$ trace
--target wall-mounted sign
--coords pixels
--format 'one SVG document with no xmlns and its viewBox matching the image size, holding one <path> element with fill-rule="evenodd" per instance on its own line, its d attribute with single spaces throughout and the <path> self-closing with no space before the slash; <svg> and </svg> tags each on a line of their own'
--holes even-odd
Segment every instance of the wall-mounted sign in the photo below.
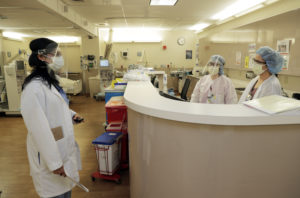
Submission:
<svg viewBox="0 0 300 198">
<path fill-rule="evenodd" d="M 251 53 L 256 52 L 256 43 L 251 43 L 253 44 L 249 44 L 248 47 L 248 52 Z"/>
<path fill-rule="evenodd" d="M 245 56 L 245 63 L 244 67 L 247 68 L 249 68 L 249 56 Z"/>
<path fill-rule="evenodd" d="M 235 64 L 237 65 L 241 65 L 241 58 L 242 54 L 241 56 L 241 51 L 236 51 L 236 59 Z"/>
<path fill-rule="evenodd" d="M 290 49 L 290 40 L 278 40 L 277 43 L 277 51 L 280 53 L 289 53 Z"/>
<path fill-rule="evenodd" d="M 255 53 L 250 53 L 249 56 L 248 64 L 248 68 L 253 68 L 254 62 L 253 58 L 254 59 L 256 55 Z"/>
<path fill-rule="evenodd" d="M 192 59 L 192 50 L 186 50 L 186 59 Z"/>
<path fill-rule="evenodd" d="M 289 54 L 290 50 L 291 40 L 278 40 L 277 43 L 277 51 L 282 55 L 284 59 L 284 63 L 282 69 L 282 70 L 286 70 L 288 69 L 289 61 Z"/>
<path fill-rule="evenodd" d="M 286 53 L 284 54 L 281 53 L 282 57 L 283 55 L 284 61 L 283 65 L 282 70 L 288 70 L 289 60 L 289 54 Z"/>
</svg>

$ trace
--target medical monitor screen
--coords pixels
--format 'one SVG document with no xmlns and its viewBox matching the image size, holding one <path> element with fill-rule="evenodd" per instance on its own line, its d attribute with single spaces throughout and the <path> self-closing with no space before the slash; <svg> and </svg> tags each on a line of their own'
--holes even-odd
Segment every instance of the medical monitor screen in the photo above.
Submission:
<svg viewBox="0 0 300 198">
<path fill-rule="evenodd" d="M 109 61 L 107 60 L 100 60 L 100 67 L 108 67 L 109 65 Z"/>
<path fill-rule="evenodd" d="M 17 70 L 24 70 L 25 68 L 24 61 L 16 61 L 16 64 Z"/>
</svg>

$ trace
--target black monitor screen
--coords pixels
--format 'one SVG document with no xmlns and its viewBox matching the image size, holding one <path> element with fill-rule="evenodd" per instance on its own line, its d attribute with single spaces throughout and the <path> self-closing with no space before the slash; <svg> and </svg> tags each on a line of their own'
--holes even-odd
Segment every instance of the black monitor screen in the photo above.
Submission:
<svg viewBox="0 0 300 198">
<path fill-rule="evenodd" d="M 170 95 L 166 93 L 162 92 L 164 91 L 159 91 L 159 94 L 164 97 L 167 98 L 174 100 L 182 101 L 186 101 L 182 99 L 180 98 L 175 97 L 177 96 Z"/>
</svg>

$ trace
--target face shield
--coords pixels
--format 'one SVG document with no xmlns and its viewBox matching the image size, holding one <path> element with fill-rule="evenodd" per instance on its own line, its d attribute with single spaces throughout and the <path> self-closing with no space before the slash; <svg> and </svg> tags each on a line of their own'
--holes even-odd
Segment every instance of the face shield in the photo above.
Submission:
<svg viewBox="0 0 300 198">
<path fill-rule="evenodd" d="M 204 74 L 209 73 L 207 74 L 213 75 L 217 75 L 219 73 L 219 69 L 221 65 L 220 64 L 218 61 L 219 59 L 219 55 L 216 60 L 216 61 L 209 60 L 207 64 L 205 66 L 202 72 Z"/>
<path fill-rule="evenodd" d="M 58 45 L 57 43 L 51 43 L 44 48 L 45 49 L 40 49 L 37 51 L 38 55 L 42 55 L 48 57 L 53 57 L 57 54 L 57 50 L 59 46 Z"/>
<path fill-rule="evenodd" d="M 62 55 L 62 53 L 58 45 L 59 44 L 54 43 L 50 43 L 45 49 L 40 49 L 38 50 L 38 54 L 43 56 L 47 58 L 46 59 L 45 61 L 49 64 L 48 65 L 51 69 L 55 71 L 59 71 L 64 65 L 64 59 Z"/>
</svg>

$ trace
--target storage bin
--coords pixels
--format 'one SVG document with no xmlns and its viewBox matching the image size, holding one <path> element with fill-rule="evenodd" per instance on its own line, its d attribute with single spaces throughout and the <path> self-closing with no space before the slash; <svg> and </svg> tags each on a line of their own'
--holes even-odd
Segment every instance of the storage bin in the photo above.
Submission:
<svg viewBox="0 0 300 198">
<path fill-rule="evenodd" d="M 116 90 L 109 89 L 105 89 L 105 103 L 106 103 L 113 97 L 118 96 L 122 96 L 124 95 L 124 91 Z"/>
<path fill-rule="evenodd" d="M 122 97 L 112 97 L 106 104 L 105 106 L 107 115 L 107 121 L 108 123 L 115 122 L 123 122 L 127 121 L 127 107 L 124 102 L 124 98 Z"/>
</svg>

